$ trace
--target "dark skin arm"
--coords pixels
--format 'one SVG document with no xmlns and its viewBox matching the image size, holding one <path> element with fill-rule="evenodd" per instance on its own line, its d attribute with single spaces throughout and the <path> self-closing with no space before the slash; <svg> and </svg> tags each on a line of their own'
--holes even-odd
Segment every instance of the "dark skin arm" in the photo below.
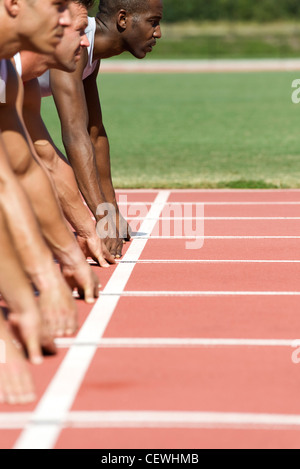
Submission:
<svg viewBox="0 0 300 469">
<path fill-rule="evenodd" d="M 101 106 L 97 84 L 97 78 L 99 71 L 99 67 L 98 65 L 93 73 L 83 81 L 89 118 L 88 129 L 91 141 L 94 147 L 95 156 L 98 172 L 101 176 L 102 189 L 106 198 L 107 202 L 113 204 L 115 208 L 117 216 L 116 220 L 117 224 L 117 228 L 120 234 L 120 237 L 126 240 L 130 240 L 131 229 L 120 213 L 117 203 L 111 175 L 110 148 L 109 143 L 105 128 L 103 123 Z"/>
<path fill-rule="evenodd" d="M 51 70 L 50 74 L 52 91 L 61 122 L 63 140 L 66 150 L 68 159 L 71 164 L 75 174 L 79 188 L 98 223 L 104 217 L 96 212 L 99 205 L 107 202 L 98 170 L 95 155 L 95 149 L 90 137 L 88 129 L 89 125 L 89 116 L 84 86 L 82 80 L 82 75 L 87 59 L 86 51 L 85 50 L 77 66 L 76 71 L 70 74 L 57 70 Z M 117 257 L 121 257 L 122 247 L 122 242 L 113 220 L 109 216 L 108 230 L 106 233 L 100 232 L 101 236 L 106 237 L 105 242 L 111 254 Z"/>
</svg>

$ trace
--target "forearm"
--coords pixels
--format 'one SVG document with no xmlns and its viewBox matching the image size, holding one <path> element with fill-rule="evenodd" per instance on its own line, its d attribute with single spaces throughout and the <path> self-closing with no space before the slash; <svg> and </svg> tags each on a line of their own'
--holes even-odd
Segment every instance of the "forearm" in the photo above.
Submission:
<svg viewBox="0 0 300 469">
<path fill-rule="evenodd" d="M 67 261 L 69 257 L 79 249 L 74 236 L 65 221 L 56 196 L 50 177 L 44 168 L 34 158 L 24 135 L 18 127 L 8 132 L 3 132 L 3 139 L 7 149 L 14 171 L 27 195 L 41 228 L 43 234 L 54 255 L 62 262 Z"/>
<path fill-rule="evenodd" d="M 115 205 L 116 205 L 116 200 L 115 193 L 112 181 L 111 171 L 110 152 L 109 143 L 104 128 L 102 133 L 95 137 L 91 136 L 94 146 L 96 163 L 98 172 L 100 177 L 101 185 L 106 201 Z"/>
<path fill-rule="evenodd" d="M 63 133 L 63 139 L 69 161 L 73 169 L 77 182 L 79 188 L 88 206 L 96 219 L 98 219 L 97 210 L 98 205 L 106 201 L 96 163 L 94 148 L 87 132 L 81 133 L 74 130 L 74 132 Z"/>
<path fill-rule="evenodd" d="M 72 258 L 78 248 L 75 238 L 65 221 L 57 199 L 49 176 L 43 168 L 33 159 L 30 168 L 25 175 L 21 177 L 20 181 L 29 198 L 37 218 L 39 222 L 44 236 L 47 242 L 57 259 L 63 263 L 69 262 L 69 258 Z"/>
<path fill-rule="evenodd" d="M 2 212 L 9 230 L 18 256 L 26 273 L 39 290 L 50 288 L 52 283 L 51 278 L 56 273 L 51 253 L 44 241 L 41 232 L 26 195 L 9 166 L 2 146 L 0 144 L 0 168 L 1 180 L 0 203 Z"/>
<path fill-rule="evenodd" d="M 34 150 L 37 156 L 43 163 L 53 180 L 59 201 L 64 214 L 66 218 L 72 226 L 79 234 L 90 235 L 91 231 L 95 228 L 88 210 L 84 205 L 80 194 L 72 168 L 66 158 L 55 145 L 40 115 L 40 97 L 34 87 L 35 83 L 31 82 L 31 88 L 28 84 L 25 88 L 25 98 L 23 110 L 23 114 L 26 127 L 34 144 Z"/>
<path fill-rule="evenodd" d="M 37 153 L 44 163 L 50 174 L 53 180 L 63 212 L 66 218 L 75 230 L 79 236 L 87 237 L 95 235 L 95 225 L 92 220 L 90 212 L 84 204 L 77 185 L 73 170 L 63 159 L 58 156 L 57 152 L 48 141 L 36 141 L 34 145 Z"/>
<path fill-rule="evenodd" d="M 0 292 L 10 308 L 14 313 L 33 312 L 35 311 L 36 306 L 33 292 L 27 277 L 22 267 L 16 251 L 11 241 L 9 232 L 4 219 L 2 208 L 0 210 Z"/>
</svg>

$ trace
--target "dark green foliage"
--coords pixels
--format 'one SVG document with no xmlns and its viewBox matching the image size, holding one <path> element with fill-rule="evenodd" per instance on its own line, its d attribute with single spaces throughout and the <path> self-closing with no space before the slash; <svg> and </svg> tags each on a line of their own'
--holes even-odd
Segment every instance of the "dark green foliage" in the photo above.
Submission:
<svg viewBox="0 0 300 469">
<path fill-rule="evenodd" d="M 243 21 L 248 20 L 261 22 L 270 21 L 281 19 L 300 19 L 300 4 L 299 0 L 209 0 L 164 0 L 164 20 L 168 22 L 178 22 L 190 19 L 203 21 L 230 20 L 234 21 L 239 20 Z"/>
<path fill-rule="evenodd" d="M 243 21 L 251 21 L 264 22 L 285 19 L 300 20 L 300 0 L 163 0 L 164 6 L 164 20 L 167 22 L 179 22 L 187 20 L 214 21 L 220 20 Z M 94 6 L 90 11 L 90 16 L 95 15 L 100 1 L 96 0 Z"/>
</svg>

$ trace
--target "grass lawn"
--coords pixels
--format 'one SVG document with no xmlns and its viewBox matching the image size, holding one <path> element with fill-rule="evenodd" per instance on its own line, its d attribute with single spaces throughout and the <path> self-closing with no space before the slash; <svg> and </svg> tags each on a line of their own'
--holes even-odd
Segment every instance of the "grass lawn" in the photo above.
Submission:
<svg viewBox="0 0 300 469">
<path fill-rule="evenodd" d="M 275 73 L 197 74 L 127 74 L 104 74 L 99 77 L 100 92 L 106 129 L 110 140 L 113 177 L 116 187 L 130 188 L 151 187 L 195 188 L 230 187 L 256 188 L 281 187 L 300 187 L 300 105 L 293 104 L 291 100 L 293 79 L 300 78 L 300 72 L 290 73 Z M 61 149 L 59 124 L 51 97 L 43 100 L 43 115 L 50 132 Z"/>
</svg>

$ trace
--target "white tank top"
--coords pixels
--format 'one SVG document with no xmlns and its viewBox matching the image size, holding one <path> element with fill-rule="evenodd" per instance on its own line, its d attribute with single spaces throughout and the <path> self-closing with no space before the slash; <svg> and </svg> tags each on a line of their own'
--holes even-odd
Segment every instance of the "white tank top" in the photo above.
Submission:
<svg viewBox="0 0 300 469">
<path fill-rule="evenodd" d="M 6 60 L 1 60 L 0 63 L 0 103 L 5 103 L 6 101 L 6 92 L 7 72 L 7 65 Z"/>
<path fill-rule="evenodd" d="M 83 76 L 82 78 L 83 80 L 89 76 L 93 73 L 96 67 L 99 62 L 99 60 L 97 60 L 93 62 L 94 42 L 96 30 L 96 22 L 95 18 L 88 17 L 88 25 L 85 31 L 85 33 L 87 37 L 90 44 L 88 48 L 87 47 L 88 55 L 88 61 L 86 66 L 83 72 Z"/>
<path fill-rule="evenodd" d="M 22 67 L 21 56 L 19 52 L 13 57 L 15 64 L 15 66 L 16 70 L 20 77 L 22 77 Z"/>
<path fill-rule="evenodd" d="M 48 69 L 44 74 L 39 77 L 38 76 L 39 87 L 40 85 L 41 96 L 44 97 L 51 96 L 52 94 L 52 93 L 50 85 L 50 72 Z"/>
<path fill-rule="evenodd" d="M 86 66 L 83 72 L 83 80 L 89 76 L 93 73 L 96 67 L 100 60 L 93 61 L 94 41 L 96 29 L 96 23 L 95 18 L 88 17 L 88 25 L 85 31 L 87 37 L 90 44 L 87 49 L 88 53 L 88 61 Z M 42 76 L 38 78 L 39 83 L 42 97 L 46 97 L 52 95 L 50 84 L 50 73 L 48 69 Z"/>
</svg>

